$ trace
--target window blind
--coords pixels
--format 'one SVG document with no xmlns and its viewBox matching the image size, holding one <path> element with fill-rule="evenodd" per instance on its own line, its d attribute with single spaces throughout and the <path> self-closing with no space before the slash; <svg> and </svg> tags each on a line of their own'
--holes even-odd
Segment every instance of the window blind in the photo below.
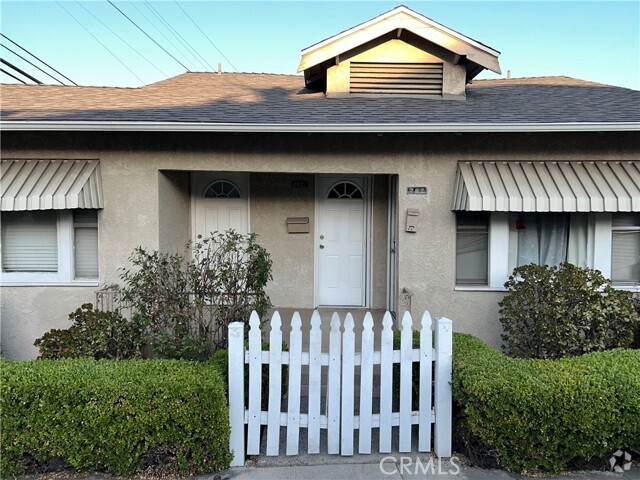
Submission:
<svg viewBox="0 0 640 480">
<path fill-rule="evenodd" d="M 484 214 L 467 214 L 464 212 L 458 212 L 457 218 L 456 261 L 456 285 L 486 285 L 488 281 L 488 215 Z"/>
<path fill-rule="evenodd" d="M 74 214 L 74 244 L 75 278 L 98 278 L 98 243 L 97 212 L 94 210 L 77 210 Z"/>
<path fill-rule="evenodd" d="M 33 212 L 2 212 L 2 269 L 6 272 L 58 272 L 57 218 L 56 211 L 35 211 Z"/>
<path fill-rule="evenodd" d="M 640 282 L 640 215 L 636 214 L 614 214 L 612 221 L 612 245 L 611 276 L 612 281 L 616 283 L 623 284 L 630 283 L 634 284 Z"/>
</svg>

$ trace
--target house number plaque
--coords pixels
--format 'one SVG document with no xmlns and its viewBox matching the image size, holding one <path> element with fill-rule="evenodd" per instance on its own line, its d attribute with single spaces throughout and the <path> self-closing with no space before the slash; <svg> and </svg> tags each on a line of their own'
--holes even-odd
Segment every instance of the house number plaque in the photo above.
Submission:
<svg viewBox="0 0 640 480">
<path fill-rule="evenodd" d="M 417 186 L 413 187 L 407 187 L 407 194 L 410 195 L 426 195 L 427 193 L 427 187 L 423 186 Z"/>
</svg>

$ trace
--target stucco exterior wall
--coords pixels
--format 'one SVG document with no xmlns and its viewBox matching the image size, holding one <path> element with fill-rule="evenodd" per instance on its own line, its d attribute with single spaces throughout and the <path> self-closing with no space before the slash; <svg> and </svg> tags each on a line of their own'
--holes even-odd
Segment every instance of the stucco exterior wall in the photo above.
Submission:
<svg viewBox="0 0 640 480">
<path fill-rule="evenodd" d="M 118 269 L 126 266 L 129 253 L 138 245 L 154 248 L 176 246 L 188 221 L 184 182 L 159 171 L 234 171 L 251 172 L 252 195 L 251 212 L 252 228 L 275 253 L 274 275 L 278 278 L 286 271 L 297 288 L 272 285 L 270 292 L 275 303 L 291 307 L 310 305 L 312 293 L 313 246 L 308 239 L 284 233 L 286 216 L 313 216 L 313 188 L 292 192 L 290 179 L 307 179 L 312 186 L 315 174 L 377 174 L 374 190 L 382 193 L 384 177 L 398 174 L 399 188 L 398 287 L 412 291 L 412 314 L 417 315 L 424 310 L 451 318 L 457 331 L 468 331 L 496 346 L 500 344 L 496 302 L 504 295 L 497 291 L 455 291 L 455 218 L 451 205 L 457 161 L 472 160 L 637 160 L 640 156 L 640 142 L 636 133 L 569 134 L 359 134 L 349 135 L 313 134 L 270 135 L 194 134 L 29 134 L 3 133 L 3 158 L 100 158 L 106 207 L 99 215 L 100 284 L 118 282 Z M 93 288 L 49 287 L 2 287 L 2 353 L 15 359 L 36 351 L 30 347 L 34 339 L 50 328 L 67 326 L 66 315 L 83 302 L 93 300 Z M 407 207 L 420 209 L 418 232 L 403 232 Z M 374 204 L 373 235 L 387 239 L 382 230 L 385 206 Z M 373 286 L 376 291 L 380 290 L 387 265 L 374 262 Z M 408 186 L 426 186 L 427 196 L 406 194 Z M 286 197 L 277 198 L 271 192 L 278 189 L 288 192 Z M 385 303 L 374 294 L 374 307 Z"/>
<path fill-rule="evenodd" d="M 0 350 L 3 357 L 19 360 L 24 360 L 34 358 L 38 355 L 38 349 L 33 345 L 35 340 L 53 328 L 64 329 L 72 325 L 68 318 L 69 314 L 74 311 L 84 303 L 95 303 L 95 287 L 62 287 L 58 286 L 36 287 L 0 287 L 0 316 L 1 320 L 0 331 Z"/>
<path fill-rule="evenodd" d="M 315 230 L 315 184 L 313 175 L 287 174 L 251 174 L 250 179 L 251 190 L 250 207 L 251 230 L 258 235 L 258 242 L 269 251 L 273 262 L 273 271 L 274 280 L 269 286 L 267 291 L 274 305 L 286 307 L 300 307 L 314 304 L 314 266 L 313 262 Z M 310 217 L 310 233 L 291 234 L 287 233 L 286 217 Z M 293 188 L 291 181 L 307 182 L 307 187 Z"/>
<path fill-rule="evenodd" d="M 161 251 L 172 253 L 184 251 L 186 245 L 190 238 L 191 226 L 191 211 L 190 178 L 189 172 L 183 171 L 159 171 L 158 176 L 158 244 Z"/>
<path fill-rule="evenodd" d="M 103 184 L 104 207 L 99 216 L 99 267 L 100 283 L 105 284 L 118 283 L 121 268 L 127 266 L 127 259 L 136 247 L 141 246 L 148 249 L 156 249 L 160 247 L 159 234 L 159 169 L 151 167 L 154 155 L 136 154 L 93 152 L 100 158 Z M 82 152 L 74 152 L 78 157 L 82 156 Z"/>
</svg>

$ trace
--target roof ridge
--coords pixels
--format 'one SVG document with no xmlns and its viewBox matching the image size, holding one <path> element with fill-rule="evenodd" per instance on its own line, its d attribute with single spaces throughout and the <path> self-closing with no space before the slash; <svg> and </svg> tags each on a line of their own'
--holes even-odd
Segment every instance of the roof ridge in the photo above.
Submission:
<svg viewBox="0 0 640 480">
<path fill-rule="evenodd" d="M 473 84 L 484 82 L 509 82 L 521 80 L 531 80 L 554 79 L 563 79 L 583 84 L 594 85 L 616 88 L 621 88 L 635 91 L 633 88 L 599 82 L 566 75 L 544 75 L 540 76 L 529 76 L 505 78 L 506 77 L 481 79 L 475 79 L 470 83 Z"/>
<path fill-rule="evenodd" d="M 289 76 L 302 78 L 304 76 L 296 73 L 294 74 L 283 73 L 265 72 L 186 72 L 180 75 L 195 74 L 222 75 L 258 75 L 285 76 Z M 171 77 L 168 79 L 175 78 L 177 77 Z"/>
<path fill-rule="evenodd" d="M 146 85 L 138 87 L 124 87 L 120 86 L 98 85 L 67 85 L 45 84 L 30 84 L 8 83 L 0 83 L 0 87 L 7 87 L 5 86 L 18 87 L 45 88 L 47 87 L 56 88 L 63 88 L 76 89 L 80 88 L 85 89 L 105 89 L 122 90 L 126 90 L 133 91 L 138 90 Z"/>
</svg>

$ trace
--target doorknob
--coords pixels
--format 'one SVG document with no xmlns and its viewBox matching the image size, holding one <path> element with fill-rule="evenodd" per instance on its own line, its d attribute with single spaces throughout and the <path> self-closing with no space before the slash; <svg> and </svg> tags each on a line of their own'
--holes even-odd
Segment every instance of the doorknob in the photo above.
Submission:
<svg viewBox="0 0 640 480">
<path fill-rule="evenodd" d="M 319 247 L 320 249 L 324 249 L 326 247 L 324 245 L 320 245 Z"/>
<path fill-rule="evenodd" d="M 201 233 L 200 235 L 199 233 L 197 236 L 198 239 L 201 239 L 202 237 Z"/>
</svg>

